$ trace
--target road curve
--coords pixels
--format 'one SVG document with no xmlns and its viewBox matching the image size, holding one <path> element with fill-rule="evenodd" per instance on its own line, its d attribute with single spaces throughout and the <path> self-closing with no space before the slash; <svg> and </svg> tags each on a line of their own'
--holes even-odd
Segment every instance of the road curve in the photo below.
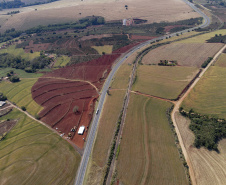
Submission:
<svg viewBox="0 0 226 185">
<path fill-rule="evenodd" d="M 102 110 L 105 98 L 107 94 L 107 91 L 114 76 L 116 72 L 124 61 L 131 55 L 142 47 L 143 47 L 150 44 L 150 42 L 153 42 L 157 40 L 165 39 L 170 36 L 172 37 L 175 36 L 180 33 L 183 33 L 194 30 L 194 29 L 207 27 L 210 23 L 211 22 L 208 16 L 206 15 L 193 4 L 185 0 L 182 0 L 192 8 L 204 18 L 203 24 L 202 25 L 191 28 L 178 32 L 173 33 L 169 35 L 163 36 L 150 40 L 147 41 L 133 48 L 125 55 L 113 66 L 112 70 L 107 78 L 103 87 L 102 92 L 100 96 L 98 105 L 97 110 L 99 110 L 98 114 L 95 114 L 91 125 L 90 130 L 88 137 L 86 141 L 86 144 L 82 159 L 74 184 L 77 185 L 81 185 L 83 184 L 86 171 L 89 159 L 93 145 L 96 133 L 99 120 Z"/>
</svg>

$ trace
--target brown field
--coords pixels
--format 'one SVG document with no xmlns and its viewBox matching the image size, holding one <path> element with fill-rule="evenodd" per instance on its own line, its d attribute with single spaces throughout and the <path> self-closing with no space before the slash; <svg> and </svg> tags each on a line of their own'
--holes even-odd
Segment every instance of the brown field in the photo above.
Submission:
<svg viewBox="0 0 226 185">
<path fill-rule="evenodd" d="M 92 160 L 90 163 L 90 167 L 88 171 L 88 174 L 86 178 L 87 182 L 85 184 L 89 185 L 102 184 L 99 182 L 101 182 L 103 175 L 103 171 L 106 164 L 108 155 L 108 151 L 111 145 L 111 142 L 119 115 L 122 107 L 123 100 L 125 95 L 125 91 L 112 91 L 110 96 L 108 96 L 104 105 L 103 114 L 102 112 L 98 130 L 98 131 L 93 151 L 92 156 Z"/>
<path fill-rule="evenodd" d="M 183 43 L 173 43 L 171 44 L 165 45 L 157 48 L 153 50 L 146 55 L 144 57 L 142 61 L 143 64 L 158 64 L 160 60 L 177 60 L 178 64 L 182 66 L 188 66 L 201 67 L 202 63 L 209 57 L 211 57 L 215 55 L 223 45 L 224 44 L 216 43 L 189 43 L 191 44 Z"/>
<path fill-rule="evenodd" d="M 132 94 L 129 105 L 121 142 L 120 147 L 120 151 L 118 159 L 117 170 L 118 174 L 117 178 L 122 184 L 127 185 L 149 184 L 158 185 L 173 184 L 171 185 L 180 184 L 188 184 L 182 162 L 179 157 L 178 151 L 176 147 L 173 135 L 166 117 L 166 111 L 171 105 L 170 103 L 154 99 L 150 99 L 146 97 Z"/>
<path fill-rule="evenodd" d="M 225 139 L 219 142 L 219 143 L 218 147 L 220 152 L 218 153 L 214 151 L 210 151 L 202 147 L 202 148 L 198 149 L 192 146 L 195 137 L 191 130 L 188 127 L 190 123 L 190 120 L 182 116 L 178 113 L 176 115 L 176 122 L 178 122 L 178 127 L 180 132 L 191 163 L 195 172 L 195 178 L 196 184 L 201 185 L 211 185 L 216 184 L 221 185 L 226 184 L 226 141 Z"/>
<path fill-rule="evenodd" d="M 9 29 L 13 27 L 17 29 L 25 29 L 40 25 L 40 24 L 45 25 L 57 23 L 67 22 L 74 21 L 82 17 L 95 15 L 98 16 L 103 16 L 107 21 L 116 20 L 120 20 L 124 18 L 131 18 L 131 17 L 144 19 L 148 20 L 148 23 L 166 21 L 172 22 L 173 21 L 182 20 L 196 17 L 200 16 L 195 12 L 187 5 L 183 2 L 179 0 L 161 0 L 157 1 L 151 0 L 140 0 L 139 3 L 135 0 L 127 0 L 121 1 L 105 0 L 104 2 L 99 0 L 93 1 L 90 0 L 86 1 L 80 1 L 64 0 L 44 5 L 40 5 L 31 7 L 20 8 L 21 13 L 14 15 L 10 17 L 7 16 L 8 20 L 4 22 L 1 26 L 1 30 Z M 3 10 L 0 17 L 4 17 L 8 10 Z M 128 5 L 128 10 L 126 10 L 125 5 Z"/>
</svg>

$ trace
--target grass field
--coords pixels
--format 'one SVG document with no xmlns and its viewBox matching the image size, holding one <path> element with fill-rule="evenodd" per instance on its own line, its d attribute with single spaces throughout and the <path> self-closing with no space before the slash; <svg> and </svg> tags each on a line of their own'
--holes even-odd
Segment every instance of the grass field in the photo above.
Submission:
<svg viewBox="0 0 226 185">
<path fill-rule="evenodd" d="M 185 99 L 182 105 L 186 110 L 190 110 L 192 108 L 197 112 L 204 114 L 208 114 L 217 116 L 222 118 L 226 118 L 226 104 L 224 103 L 226 98 L 226 77 L 225 75 L 226 71 L 226 67 L 211 66 L 208 70 L 196 85 Z M 216 62 L 216 66 L 217 64 L 219 62 Z"/>
<path fill-rule="evenodd" d="M 92 159 L 90 163 L 90 167 L 88 171 L 88 175 L 86 177 L 86 183 L 84 183 L 88 185 L 95 184 L 101 184 L 101 179 L 102 181 L 104 167 L 105 167 L 108 156 L 108 151 L 111 145 L 111 141 L 114 134 L 114 129 L 115 131 L 117 121 L 121 110 L 125 94 L 125 91 L 112 91 L 110 96 L 108 96 L 106 101 L 105 102 L 103 112 L 101 115 L 98 131 L 94 147 L 92 154 Z"/>
<path fill-rule="evenodd" d="M 10 102 L 15 102 L 17 106 L 22 107 L 20 106 L 25 106 L 28 112 L 34 116 L 39 112 L 41 111 L 42 107 L 35 102 L 32 98 L 31 93 L 31 89 L 33 85 L 37 80 L 38 79 L 24 79 L 19 82 L 15 83 L 6 82 L 4 81 L 0 83 L 0 88 L 2 93 L 7 96 L 8 100 L 12 101 Z"/>
<path fill-rule="evenodd" d="M 66 64 L 70 62 L 70 57 L 66 56 L 63 55 L 63 56 L 58 57 L 56 63 L 55 62 L 54 67 L 58 67 L 61 66 L 62 67 L 68 65 Z"/>
<path fill-rule="evenodd" d="M 172 104 L 155 99 L 149 99 L 145 97 L 132 94 L 129 105 L 120 148 L 120 153 L 119 153 L 117 169 L 118 174 L 117 178 L 125 185 L 150 184 L 159 185 L 168 184 L 188 184 L 182 162 L 179 157 L 179 153 L 175 144 L 173 134 L 170 128 L 166 115 L 166 111 Z"/>
<path fill-rule="evenodd" d="M 13 128 L 3 141 L 1 141 L 0 150 L 0 184 L 73 184 L 76 172 L 80 162 L 80 157 L 75 151 L 71 145 L 70 145 L 59 136 L 51 131 L 47 128 L 31 119 L 22 113 L 17 110 L 13 110 L 10 114 L 0 118 L 0 120 L 7 119 L 17 119 L 19 120 L 15 127 Z"/>
<path fill-rule="evenodd" d="M 195 75 L 198 71 L 198 69 L 193 67 L 176 67 L 156 66 L 140 65 L 137 70 L 137 77 L 135 82 L 132 88 L 132 90 L 164 98 L 172 99 L 176 99 L 177 97 Z"/>
<path fill-rule="evenodd" d="M 168 44 L 157 48 L 149 52 L 148 54 L 143 57 L 142 63 L 145 64 L 157 64 L 162 60 L 176 60 L 180 66 L 188 66 L 201 67 L 201 66 L 208 58 L 213 56 L 219 51 L 222 46 L 223 48 L 223 44 L 219 43 L 171 43 L 173 44 Z"/>
<path fill-rule="evenodd" d="M 124 64 L 122 65 L 121 65 L 117 72 L 117 74 L 116 74 L 112 83 L 111 88 L 116 89 L 126 89 L 128 87 L 129 79 L 132 69 L 132 65 Z"/>
<path fill-rule="evenodd" d="M 35 58 L 40 56 L 40 52 L 29 53 L 25 53 L 23 49 L 21 48 L 15 48 L 15 45 L 13 45 L 9 46 L 9 47 L 5 49 L 1 49 L 0 52 L 0 54 L 4 53 L 8 53 L 13 55 L 16 56 L 20 56 L 25 59 L 27 60 L 31 60 Z"/>
<path fill-rule="evenodd" d="M 103 46 L 92 46 L 92 48 L 93 48 L 101 55 L 102 55 L 104 51 L 105 54 L 111 54 L 112 53 L 113 45 L 105 45 Z"/>
<path fill-rule="evenodd" d="M 191 163 L 194 171 L 195 178 L 196 184 L 201 185 L 226 184 L 226 141 L 224 138 L 223 140 L 219 142 L 218 149 L 219 147 L 219 153 L 218 153 L 214 151 L 210 151 L 206 149 L 203 147 L 199 149 L 193 147 L 193 144 L 195 137 L 193 133 L 189 128 L 190 122 L 190 120 L 182 116 L 178 113 L 176 115 L 176 120 L 180 132 Z"/>
<path fill-rule="evenodd" d="M 0 77 L 5 77 L 9 71 L 13 70 L 15 74 L 19 76 L 21 78 L 37 78 L 42 76 L 44 74 L 38 73 L 28 73 L 23 70 L 19 69 L 11 68 L 0 68 Z"/>
<path fill-rule="evenodd" d="M 220 34 L 225 35 L 226 33 L 226 29 L 222 29 L 224 30 L 219 30 L 209 33 L 208 33 L 195 37 L 184 40 L 178 41 L 180 43 L 205 43 L 206 41 L 206 40 L 210 39 L 210 38 L 215 36 L 215 34 Z"/>
<path fill-rule="evenodd" d="M 215 64 L 213 65 L 220 67 L 226 67 L 226 53 L 222 53 Z"/>
</svg>

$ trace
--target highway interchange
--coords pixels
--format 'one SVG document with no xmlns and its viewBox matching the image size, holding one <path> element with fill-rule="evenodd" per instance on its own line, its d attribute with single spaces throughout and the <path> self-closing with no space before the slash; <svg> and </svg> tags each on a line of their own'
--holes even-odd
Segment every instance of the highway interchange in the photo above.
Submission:
<svg viewBox="0 0 226 185">
<path fill-rule="evenodd" d="M 203 24 L 195 27 L 191 28 L 178 32 L 156 38 L 145 42 L 141 44 L 136 46 L 133 48 L 116 63 L 113 67 L 111 72 L 106 80 L 102 90 L 102 92 L 99 98 L 99 102 L 97 107 L 98 113 L 99 114 L 95 114 L 90 128 L 89 134 L 86 140 L 86 143 L 85 148 L 79 168 L 77 174 L 74 184 L 77 185 L 82 185 L 84 181 L 86 171 L 88 164 L 89 158 L 91 154 L 92 149 L 96 133 L 100 117 L 103 107 L 105 98 L 107 94 L 107 91 L 116 72 L 126 59 L 131 55 L 142 47 L 146 46 L 153 42 L 157 40 L 161 40 L 165 39 L 170 36 L 172 37 L 177 35 L 178 34 L 185 33 L 189 31 L 191 31 L 198 28 L 203 28 L 209 26 L 210 22 L 211 22 L 208 16 L 206 15 L 200 10 L 192 3 L 188 2 L 190 1 L 182 0 L 186 3 L 204 18 L 204 20 Z"/>
</svg>

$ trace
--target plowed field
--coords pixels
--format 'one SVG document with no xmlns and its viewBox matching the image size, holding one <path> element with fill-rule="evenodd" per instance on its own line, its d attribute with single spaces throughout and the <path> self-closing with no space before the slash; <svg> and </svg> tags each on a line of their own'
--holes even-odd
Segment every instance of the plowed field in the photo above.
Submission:
<svg viewBox="0 0 226 185">
<path fill-rule="evenodd" d="M 85 63 L 81 63 L 69 66 L 59 69 L 47 74 L 39 79 L 32 88 L 32 98 L 40 105 L 44 107 L 44 108 L 39 114 L 41 120 L 49 125 L 59 131 L 60 134 L 65 134 L 64 137 L 72 136 L 68 137 L 78 146 L 82 149 L 85 140 L 94 109 L 94 104 L 99 95 L 98 91 L 100 91 L 105 80 L 111 70 L 112 63 L 121 55 L 119 54 L 113 54 L 111 55 L 104 55 L 98 59 L 90 61 Z M 84 126 L 86 127 L 85 131 L 83 135 L 78 135 L 77 131 L 80 126 Z M 77 107 L 78 109 L 76 112 L 73 107 Z M 75 128 L 75 131 L 72 131 L 72 128 Z M 125 50 L 123 47 L 123 51 Z"/>
</svg>

